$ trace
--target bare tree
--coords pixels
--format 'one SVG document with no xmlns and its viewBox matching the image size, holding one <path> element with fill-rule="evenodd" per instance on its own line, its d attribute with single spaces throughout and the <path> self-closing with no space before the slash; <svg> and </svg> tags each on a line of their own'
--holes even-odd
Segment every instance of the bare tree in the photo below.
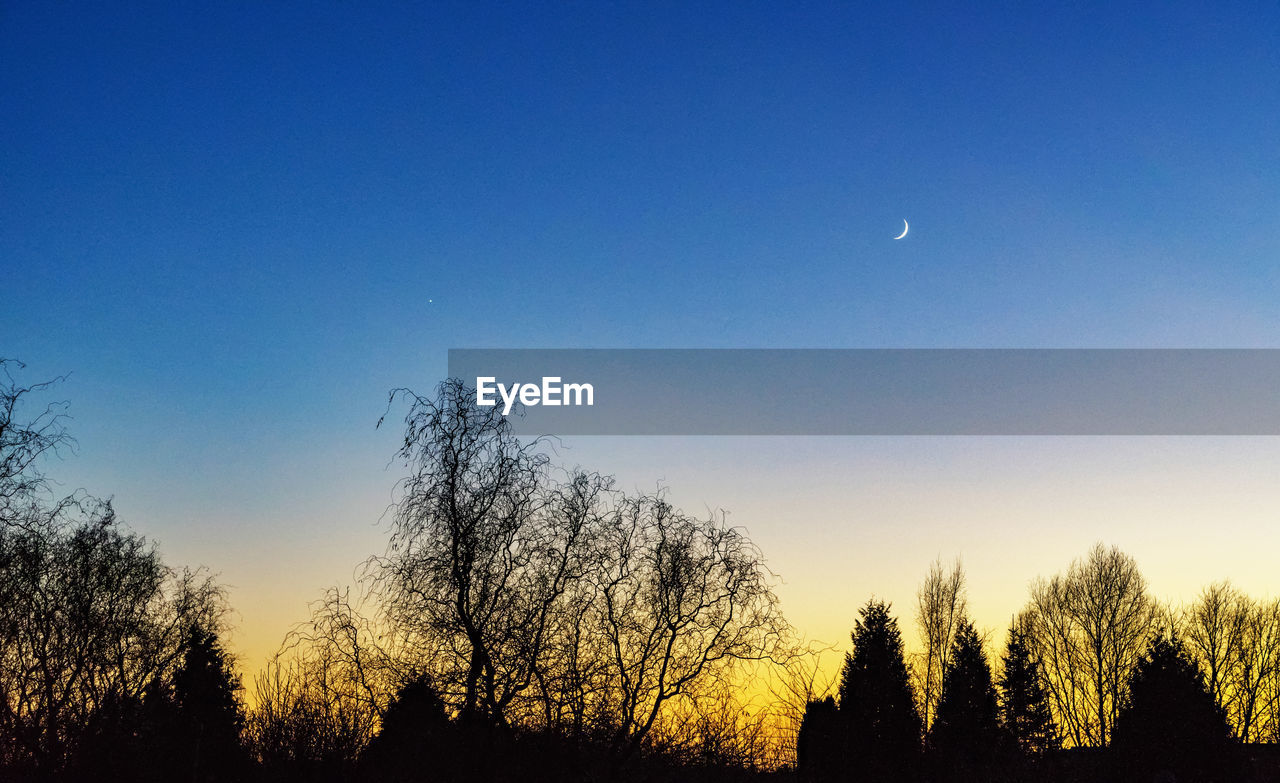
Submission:
<svg viewBox="0 0 1280 783">
<path fill-rule="evenodd" d="M 1189 648 L 1203 672 L 1211 693 L 1226 715 L 1236 737 L 1243 742 L 1257 741 L 1272 722 L 1273 701 L 1269 696 L 1271 685 L 1280 670 L 1280 601 L 1255 601 L 1223 580 L 1204 589 L 1195 603 L 1184 613 L 1183 626 Z"/>
<path fill-rule="evenodd" d="M 15 380 L 11 370 L 25 368 L 24 364 L 16 360 L 0 358 L 0 525 L 20 524 L 26 517 L 27 508 L 47 487 L 47 480 L 38 463 L 42 456 L 75 445 L 65 428 L 66 402 L 46 403 L 33 412 L 25 409 L 32 395 L 40 395 L 56 385 L 62 378 L 24 386 Z"/>
<path fill-rule="evenodd" d="M 107 705 L 139 700 L 147 689 L 167 682 L 180 662 L 189 628 L 219 629 L 226 610 L 224 594 L 209 575 L 196 571 L 178 571 L 165 566 L 153 544 L 121 527 L 109 503 L 82 498 L 47 508 L 31 505 L 19 523 L 0 528 L 0 733 L 5 763 L 32 766 L 42 770 L 57 770 L 75 750 L 83 731 Z"/>
<path fill-rule="evenodd" d="M 1223 580 L 1204 588 L 1196 602 L 1183 612 L 1181 624 L 1189 651 L 1195 656 L 1203 671 L 1208 688 L 1217 703 L 1225 708 L 1232 697 L 1231 681 L 1235 675 L 1244 634 L 1250 612 L 1250 602 L 1246 596 Z"/>
<path fill-rule="evenodd" d="M 435 401 L 400 391 L 411 400 L 401 454 L 412 472 L 401 484 L 388 553 L 372 563 L 389 623 L 412 635 L 425 638 L 450 659 L 443 664 L 449 670 L 441 683 L 447 697 L 456 699 L 463 713 L 506 725 L 506 708 L 532 678 L 525 636 L 542 602 L 523 591 L 538 582 L 536 571 L 545 552 L 536 521 L 547 459 L 530 445 L 518 442 L 498 408 L 475 406 L 474 391 L 453 380 L 443 383 Z"/>
<path fill-rule="evenodd" d="M 742 695 L 741 683 L 720 680 L 710 683 L 710 688 L 690 696 L 677 709 L 671 709 L 655 727 L 646 742 L 647 746 L 687 766 L 728 767 L 755 771 L 779 769 L 785 762 L 777 755 L 782 746 L 776 738 L 777 715 L 766 705 Z"/>
<path fill-rule="evenodd" d="M 1063 579 L 1056 577 L 1049 581 L 1037 581 L 1034 585 L 1031 603 L 1018 618 L 1018 624 L 1026 631 L 1025 639 L 1034 657 L 1040 661 L 1055 721 L 1060 728 L 1065 743 L 1079 747 L 1089 745 L 1096 735 L 1092 729 L 1088 683 L 1082 676 L 1079 660 L 1084 654 L 1081 636 L 1068 609 L 1067 589 Z"/>
<path fill-rule="evenodd" d="M 1257 601 L 1244 637 L 1239 674 L 1243 691 L 1248 696 L 1240 700 L 1241 704 L 1251 708 L 1248 724 L 1248 732 L 1242 731 L 1243 717 L 1233 717 L 1237 733 L 1245 741 L 1280 742 L 1280 598 Z"/>
<path fill-rule="evenodd" d="M 810 647 L 795 655 L 774 670 L 769 684 L 780 733 L 779 744 L 782 753 L 781 760 L 786 765 L 795 766 L 798 760 L 798 744 L 803 721 L 810 704 L 834 695 L 836 683 L 833 671 L 823 668 L 822 654 L 833 651 L 832 647 Z"/>
<path fill-rule="evenodd" d="M 612 479 L 580 470 L 556 473 L 537 443 L 520 443 L 496 408 L 475 406 L 474 390 L 449 380 L 432 400 L 400 391 L 411 403 L 401 455 L 412 470 L 398 492 L 388 551 L 368 564 L 383 627 L 403 665 L 430 672 L 448 706 L 456 713 L 498 726 L 551 730 L 573 738 L 599 738 L 626 754 L 642 746 L 660 725 L 668 737 L 678 715 L 712 714 L 704 698 L 742 662 L 784 659 L 790 652 L 789 633 L 761 555 L 742 530 L 726 525 L 720 516 L 697 520 L 674 509 L 660 493 L 629 496 L 614 488 Z"/>
<path fill-rule="evenodd" d="M 1238 650 L 1234 657 L 1227 688 L 1232 697 L 1227 700 L 1227 713 L 1237 737 L 1244 743 L 1259 741 L 1265 736 L 1263 727 L 1276 720 L 1275 703 L 1268 698 L 1269 685 L 1275 683 L 1280 674 L 1280 600 L 1250 601 L 1245 604 Z"/>
<path fill-rule="evenodd" d="M 590 731 L 599 705 L 599 696 L 607 665 L 591 616 L 600 597 L 600 582 L 592 577 L 600 566 L 596 558 L 608 510 L 617 494 L 610 478 L 575 469 L 564 483 L 550 483 L 535 529 L 541 555 L 529 570 L 530 583 L 523 587 L 533 602 L 531 617 L 524 636 L 523 658 L 528 661 L 526 680 L 533 686 L 520 692 L 530 694 L 521 705 L 527 723 L 579 739 Z"/>
<path fill-rule="evenodd" d="M 320 764 L 350 769 L 377 731 L 380 718 L 404 674 L 376 643 L 375 631 L 353 603 L 348 589 L 331 588 L 313 605 L 311 618 L 290 631 L 279 651 L 254 679 L 254 707 L 248 716 L 247 731 L 249 743 L 257 759 L 275 773 L 283 774 L 282 768 Z"/>
<path fill-rule="evenodd" d="M 634 749 L 644 741 L 667 704 L 709 680 L 728 676 L 735 664 L 746 661 L 784 660 L 792 652 L 788 645 L 790 633 L 772 589 L 773 578 L 757 549 L 739 529 L 728 527 L 719 519 L 696 520 L 677 511 L 658 494 L 623 499 L 610 517 L 610 526 L 599 555 L 601 563 L 599 612 L 593 622 L 601 628 L 609 659 L 606 697 L 615 746 Z"/>
<path fill-rule="evenodd" d="M 153 543 L 127 529 L 117 518 L 111 503 L 78 493 L 56 500 L 39 460 L 73 443 L 64 426 L 65 402 L 26 407 L 31 396 L 48 390 L 58 380 L 25 386 L 14 381 L 11 371 L 22 363 L 0 359 L 0 767 L 34 769 L 38 775 L 56 774 L 74 754 L 95 722 L 141 701 L 144 692 L 167 692 L 194 629 L 211 635 L 221 632 L 227 611 L 224 591 L 204 570 L 174 569 L 165 564 Z"/>
<path fill-rule="evenodd" d="M 925 579 L 918 590 L 916 621 L 923 649 L 918 666 L 917 675 L 921 714 L 925 731 L 929 729 L 936 706 L 941 694 L 943 679 L 948 666 L 950 653 L 956 630 L 966 614 L 967 604 L 963 566 L 959 558 L 955 560 L 950 570 L 945 569 L 940 558 L 932 563 Z"/>
<path fill-rule="evenodd" d="M 1032 631 L 1030 638 L 1043 668 L 1056 720 L 1072 744 L 1079 746 L 1105 746 L 1122 700 L 1127 676 L 1140 655 L 1145 641 L 1150 632 L 1156 608 L 1146 593 L 1146 583 L 1132 557 L 1098 543 L 1083 560 L 1073 562 L 1066 575 L 1034 582 L 1027 620 Z"/>
</svg>

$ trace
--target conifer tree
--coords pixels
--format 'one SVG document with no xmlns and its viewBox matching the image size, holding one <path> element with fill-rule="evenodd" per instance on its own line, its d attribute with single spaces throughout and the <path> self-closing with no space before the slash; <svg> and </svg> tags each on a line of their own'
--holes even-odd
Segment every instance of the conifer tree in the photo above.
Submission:
<svg viewBox="0 0 1280 783">
<path fill-rule="evenodd" d="M 981 638 L 970 621 L 962 619 L 958 625 L 944 676 L 935 720 L 929 735 L 929 746 L 942 777 L 953 779 L 972 779 L 991 769 L 995 762 L 1000 743 L 997 696 Z"/>
<path fill-rule="evenodd" d="M 1129 681 L 1129 698 L 1118 714 L 1112 747 L 1126 777 L 1172 776 L 1178 780 L 1223 781 L 1239 779 L 1233 744 L 1224 712 L 1216 703 L 1205 682 L 1202 673 L 1178 636 L 1168 632 L 1153 639 L 1143 657 L 1134 668 Z"/>
<path fill-rule="evenodd" d="M 244 721 L 243 707 L 239 697 L 240 681 L 233 668 L 231 660 L 212 631 L 193 625 L 188 632 L 184 660 L 174 676 L 171 696 L 173 725 L 169 727 L 171 762 L 182 779 L 196 781 L 234 781 L 243 774 L 247 757 L 239 740 Z"/>
<path fill-rule="evenodd" d="M 1043 685 L 1039 663 L 1033 656 L 1024 631 L 1016 622 L 1010 627 L 1007 647 L 1002 659 L 1003 671 L 999 680 L 1000 692 L 1000 719 L 1007 736 L 1022 755 L 1036 757 L 1060 747 L 1060 739 Z"/>
<path fill-rule="evenodd" d="M 897 621 L 889 614 L 889 604 L 872 599 L 862 608 L 852 636 L 853 650 L 846 655 L 839 688 L 839 709 L 844 728 L 849 779 L 860 781 L 886 781 L 909 780 L 918 762 L 921 746 L 921 723 L 904 655 L 904 647 Z"/>
</svg>

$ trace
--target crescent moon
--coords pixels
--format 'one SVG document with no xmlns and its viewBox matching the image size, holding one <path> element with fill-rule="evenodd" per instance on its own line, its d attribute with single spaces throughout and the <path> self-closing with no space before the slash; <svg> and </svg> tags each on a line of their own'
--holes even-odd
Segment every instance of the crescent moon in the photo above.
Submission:
<svg viewBox="0 0 1280 783">
<path fill-rule="evenodd" d="M 904 218 L 904 229 L 901 234 L 893 238 L 896 240 L 904 238 L 907 234 L 909 230 L 909 225 Z"/>
</svg>

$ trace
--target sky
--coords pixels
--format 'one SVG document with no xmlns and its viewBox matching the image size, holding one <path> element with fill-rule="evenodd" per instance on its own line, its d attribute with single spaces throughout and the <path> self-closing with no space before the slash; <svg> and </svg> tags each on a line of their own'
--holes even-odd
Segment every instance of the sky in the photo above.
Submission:
<svg viewBox="0 0 1280 783">
<path fill-rule="evenodd" d="M 1280 49 L 1280 10 L 1274 3 L 1034 4 L 603 3 L 505 4 L 12 4 L 0 5 L 0 355 L 26 361 L 28 381 L 69 374 L 57 393 L 70 401 L 78 452 L 47 468 L 65 487 L 113 497 L 122 517 L 177 563 L 202 563 L 223 576 L 238 612 L 234 646 L 252 671 L 326 585 L 349 582 L 360 561 L 386 544 L 380 521 L 396 480 L 397 411 L 378 429 L 392 387 L 428 391 L 443 378 L 448 348 L 713 347 L 1280 347 Z M 998 629 L 1025 600 L 1028 581 L 1062 570 L 1098 539 L 1136 555 L 1157 594 L 1181 601 L 1223 575 L 1258 593 L 1280 593 L 1269 557 L 1280 543 L 1280 441 L 1264 438 L 584 438 L 564 443 L 564 459 L 617 475 L 623 487 L 665 486 L 688 511 L 725 507 L 767 553 L 789 616 L 808 636 L 839 644 L 870 594 L 892 599 L 904 620 L 931 559 L 963 556 L 978 622 Z"/>
</svg>

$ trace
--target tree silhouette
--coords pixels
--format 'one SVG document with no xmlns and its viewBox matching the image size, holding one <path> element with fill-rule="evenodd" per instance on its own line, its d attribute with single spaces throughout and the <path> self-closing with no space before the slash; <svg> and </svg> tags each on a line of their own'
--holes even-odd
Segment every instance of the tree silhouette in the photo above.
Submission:
<svg viewBox="0 0 1280 783">
<path fill-rule="evenodd" d="M 0 526 L 21 524 L 30 505 L 47 496 L 48 482 L 39 465 L 42 456 L 72 447 L 74 443 L 64 426 L 66 404 L 61 402 L 47 403 L 35 412 L 28 412 L 26 407 L 33 395 L 40 396 L 63 379 L 59 378 L 26 386 L 15 380 L 12 370 L 23 370 L 26 366 L 20 361 L 0 357 Z"/>
<path fill-rule="evenodd" d="M 729 527 L 718 518 L 700 519 L 687 516 L 658 495 L 621 498 L 606 521 L 598 574 L 599 613 L 588 618 L 599 625 L 606 651 L 604 692 L 612 714 L 614 745 L 633 753 L 658 724 L 667 706 L 707 688 L 715 680 L 732 676 L 735 664 L 744 661 L 780 661 L 787 657 L 789 629 L 772 589 L 772 575 L 763 564 L 763 556 L 741 529 Z"/>
<path fill-rule="evenodd" d="M 185 630 L 193 620 L 214 627 L 224 610 L 222 590 L 202 573 L 168 569 L 151 543 L 122 527 L 109 503 L 83 498 L 51 508 L 32 507 L 21 524 L 0 526 L 0 702 L 6 706 L 0 725 L 0 757 L 6 765 L 37 768 L 44 773 L 60 770 L 75 754 L 87 726 L 105 731 L 103 721 L 112 711 L 123 713 L 156 682 L 169 683 L 182 659 Z"/>
<path fill-rule="evenodd" d="M 839 709 L 844 725 L 846 747 L 845 756 L 851 779 L 865 781 L 888 781 L 909 779 L 919 760 L 922 728 L 905 659 L 900 630 L 886 603 L 872 599 L 862 608 L 852 636 L 853 650 L 846 655 L 839 688 Z"/>
<path fill-rule="evenodd" d="M 1249 743 L 1274 732 L 1276 719 L 1273 681 L 1280 671 L 1280 602 L 1274 600 L 1258 601 L 1246 595 L 1224 580 L 1206 587 L 1195 602 L 1182 613 L 1181 624 L 1186 645 L 1205 675 L 1206 685 L 1218 704 L 1224 708 L 1237 740 Z"/>
<path fill-rule="evenodd" d="M 1007 735 L 1018 750 L 1025 756 L 1036 757 L 1058 748 L 1060 743 L 1043 684 L 1039 665 L 1026 642 L 1025 632 L 1016 621 L 1010 627 L 1007 647 L 1002 659 L 1002 672 L 999 682 L 1001 697 L 1000 703 L 1001 721 Z"/>
<path fill-rule="evenodd" d="M 829 696 L 821 700 L 810 701 L 806 707 L 797 737 L 796 755 L 798 773 L 803 781 L 826 781 L 835 779 L 842 768 L 842 722 L 834 699 Z"/>
<path fill-rule="evenodd" d="M 548 458 L 532 444 L 521 444 L 498 408 L 476 406 L 474 391 L 458 380 L 443 382 L 435 400 L 398 390 L 412 401 L 400 454 L 409 468 L 392 521 L 392 537 L 387 557 L 375 561 L 390 622 L 421 639 L 421 644 L 437 650 L 450 669 L 447 687 L 460 693 L 460 711 L 498 725 L 508 724 L 507 708 L 531 682 L 529 638 L 543 607 L 557 597 L 539 589 L 555 590 L 564 586 L 539 577 L 546 553 L 558 554 L 560 549 L 544 539 L 537 514 L 544 500 L 540 492 Z"/>
<path fill-rule="evenodd" d="M 945 570 L 940 558 L 930 565 L 930 570 L 917 592 L 917 608 L 916 621 L 923 647 L 922 662 L 918 674 L 920 704 L 922 723 L 925 731 L 930 730 L 942 689 L 943 679 L 947 671 L 956 630 L 966 611 L 965 578 L 961 561 L 957 558 L 950 570 Z"/>
<path fill-rule="evenodd" d="M 460 778 L 457 760 L 457 735 L 446 714 L 445 705 L 427 677 L 423 676 L 414 679 L 400 689 L 383 714 L 380 732 L 370 743 L 360 760 L 361 778 L 389 782 L 420 780 L 424 770 L 431 769 L 434 778 L 447 780 Z"/>
<path fill-rule="evenodd" d="M 1116 720 L 1113 749 L 1127 779 L 1146 780 L 1173 777 L 1179 780 L 1235 780 L 1234 749 L 1224 712 L 1215 702 L 1206 684 L 1202 673 L 1179 637 L 1171 632 L 1154 637 L 1129 679 L 1129 697 Z"/>
<path fill-rule="evenodd" d="M 311 618 L 295 627 L 286 637 L 281 649 L 253 679 L 255 709 L 249 715 L 247 736 L 254 753 L 272 779 L 289 778 L 309 781 L 326 770 L 335 777 L 350 777 L 358 759 L 376 733 L 380 715 L 394 694 L 394 666 L 377 644 L 375 631 L 360 613 L 348 589 L 330 588 L 312 606 Z"/>
<path fill-rule="evenodd" d="M 410 403 L 401 455 L 412 473 L 400 485 L 386 554 L 369 562 L 384 621 L 409 657 L 402 669 L 430 670 L 445 702 L 468 726 L 481 721 L 507 733 L 528 729 L 562 732 L 575 740 L 603 739 L 622 755 L 637 753 L 681 704 L 732 678 L 743 661 L 784 661 L 790 654 L 790 631 L 773 590 L 775 578 L 743 530 L 726 525 L 722 514 L 697 519 L 670 505 L 661 491 L 633 496 L 615 490 L 611 478 L 574 469 L 560 482 L 537 442 L 521 443 L 498 408 L 476 406 L 474 389 L 450 379 L 432 400 L 399 391 Z"/>
<path fill-rule="evenodd" d="M 1188 651 L 1196 657 L 1204 675 L 1206 687 L 1217 703 L 1225 707 L 1230 695 L 1229 682 L 1240 653 L 1241 644 L 1251 607 L 1249 599 L 1226 580 L 1222 580 L 1205 587 L 1198 598 L 1183 614 L 1181 623 Z"/>
<path fill-rule="evenodd" d="M 1000 741 L 997 700 L 991 672 L 981 639 L 970 621 L 962 618 L 958 624 L 943 683 L 934 724 L 929 734 L 929 747 L 947 778 L 968 780 L 989 769 L 995 761 Z"/>
<path fill-rule="evenodd" d="M 1104 746 L 1109 743 L 1114 720 L 1125 695 L 1126 678 L 1140 656 L 1156 611 L 1135 560 L 1116 548 L 1097 543 L 1085 558 L 1074 561 L 1066 574 L 1035 582 L 1027 616 L 1032 633 L 1027 637 L 1043 669 L 1044 679 L 1058 725 L 1076 746 Z"/>
<path fill-rule="evenodd" d="M 782 665 L 775 668 L 773 680 L 770 684 L 770 693 L 773 698 L 773 710 L 777 720 L 776 732 L 783 740 L 778 750 L 781 754 L 780 758 L 786 759 L 790 750 L 790 760 L 799 768 L 800 737 L 806 718 L 815 710 L 828 710 L 832 719 L 838 719 L 838 712 L 833 694 L 837 672 L 829 672 L 822 664 L 823 653 L 831 652 L 832 648 L 809 647 L 810 649 L 793 657 Z M 819 727 L 830 724 L 819 718 Z M 786 743 L 786 737 L 794 738 L 791 743 Z M 823 703 L 827 707 L 817 707 Z"/>
<path fill-rule="evenodd" d="M 244 723 L 244 713 L 239 694 L 241 686 L 230 659 L 213 631 L 193 624 L 188 631 L 183 662 L 174 675 L 171 697 L 174 721 L 169 730 L 172 769 L 176 778 L 193 781 L 220 781 L 233 780 L 243 775 L 246 759 L 240 739 Z"/>
<path fill-rule="evenodd" d="M 1228 717 L 1237 738 L 1246 743 L 1266 737 L 1275 742 L 1277 730 L 1280 725 L 1280 706 L 1275 698 L 1280 678 L 1280 600 L 1272 599 L 1261 601 L 1250 599 L 1244 613 L 1245 617 L 1228 683 L 1229 698 L 1225 699 Z"/>
<path fill-rule="evenodd" d="M 29 396 L 47 390 L 50 384 L 19 385 L 9 372 L 22 364 L 0 359 L 0 768 L 6 780 L 25 773 L 40 777 L 72 776 L 89 769 L 96 776 L 134 777 L 133 750 L 147 727 L 144 693 L 169 684 L 182 659 L 186 629 L 192 622 L 216 628 L 226 610 L 223 591 L 205 573 L 167 567 L 153 543 L 127 529 L 117 518 L 111 503 L 80 492 L 55 500 L 51 482 L 41 470 L 41 458 L 70 445 L 61 404 L 46 405 L 32 413 L 25 406 Z"/>
</svg>

